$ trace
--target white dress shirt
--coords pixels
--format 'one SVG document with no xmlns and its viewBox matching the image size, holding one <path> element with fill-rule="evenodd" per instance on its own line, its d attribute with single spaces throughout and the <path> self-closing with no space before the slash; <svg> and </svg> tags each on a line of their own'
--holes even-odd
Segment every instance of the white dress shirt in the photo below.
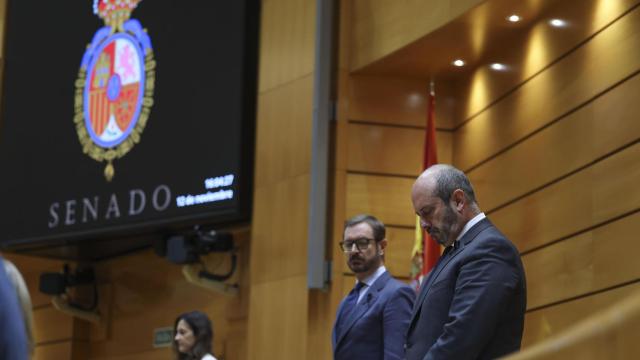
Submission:
<svg viewBox="0 0 640 360">
<path fill-rule="evenodd" d="M 386 270 L 385 266 L 383 265 L 382 265 L 372 274 L 363 280 L 362 282 L 366 286 L 364 286 L 360 289 L 358 298 L 357 303 L 359 303 L 362 298 L 373 284 Z"/>
</svg>

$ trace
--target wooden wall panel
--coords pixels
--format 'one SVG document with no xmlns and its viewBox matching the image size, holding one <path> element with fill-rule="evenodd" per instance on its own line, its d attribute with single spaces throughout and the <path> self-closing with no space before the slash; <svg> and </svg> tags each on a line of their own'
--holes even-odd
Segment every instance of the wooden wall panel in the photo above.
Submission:
<svg viewBox="0 0 640 360">
<path fill-rule="evenodd" d="M 308 291 L 306 287 L 307 278 L 305 274 L 301 276 L 295 276 L 280 280 L 261 283 L 254 283 L 251 290 L 250 314 L 248 359 L 299 359 L 301 354 L 307 354 L 308 309 Z"/>
<path fill-rule="evenodd" d="M 449 0 L 408 0 L 404 1 L 384 0 L 355 0 L 353 4 L 353 15 L 351 19 L 352 46 L 353 46 L 351 65 L 351 70 L 356 70 L 381 58 L 429 33 L 482 1 L 476 0 L 453 1 Z"/>
<path fill-rule="evenodd" d="M 458 129 L 454 137 L 454 162 L 461 168 L 466 170 L 505 149 L 512 144 L 585 102 L 636 71 L 640 68 L 640 60 L 638 44 L 640 40 L 640 8 L 636 9 L 601 32 L 583 46 L 569 54 L 553 66 L 525 83 L 514 92 Z"/>
<path fill-rule="evenodd" d="M 425 129 L 385 126 L 355 123 L 350 123 L 348 131 L 348 169 L 352 171 L 412 176 L 416 176 L 421 172 L 424 153 L 424 147 Z M 451 159 L 450 153 L 452 133 L 447 131 L 437 131 L 436 140 L 438 159 L 445 164 Z"/>
<path fill-rule="evenodd" d="M 288 83 L 278 88 L 258 96 L 257 133 L 256 145 L 255 188 L 270 186 L 279 181 L 308 173 L 310 164 L 311 150 L 311 118 L 313 90 L 313 76 L 309 75 Z"/>
<path fill-rule="evenodd" d="M 363 213 L 371 214 L 375 216 L 388 226 L 394 225 L 415 226 L 415 214 L 411 202 L 411 188 L 415 179 L 410 177 L 372 176 L 368 175 L 352 174 L 347 174 L 346 212 L 347 218 Z"/>
<path fill-rule="evenodd" d="M 331 342 L 331 331 L 333 327 L 335 318 L 334 315 L 334 302 L 333 295 L 325 291 L 317 290 L 309 290 L 308 340 L 307 351 L 305 359 L 310 360 L 324 360 L 332 357 L 333 352 Z"/>
<path fill-rule="evenodd" d="M 73 343 L 70 341 L 64 341 L 62 342 L 57 342 L 55 343 L 42 345 L 37 347 L 34 354 L 33 360 L 58 360 L 67 359 L 71 360 L 71 358 Z"/>
<path fill-rule="evenodd" d="M 348 98 L 341 101 L 348 103 L 348 119 L 376 123 L 424 127 L 426 123 L 427 105 L 426 99 L 429 89 L 429 82 L 422 79 L 353 75 L 349 77 Z M 437 86 L 436 93 L 436 127 L 442 129 L 451 129 L 453 125 L 453 116 L 455 109 L 455 102 L 440 100 L 445 99 L 448 94 L 454 90 L 444 83 Z"/>
<path fill-rule="evenodd" d="M 561 29 L 551 26 L 545 21 L 538 21 L 530 28 L 524 28 L 519 24 L 515 24 L 513 28 L 506 32 L 502 26 L 502 37 L 509 36 L 509 46 L 487 44 L 483 54 L 485 59 L 492 58 L 508 66 L 508 71 L 496 71 L 487 66 L 480 66 L 473 70 L 473 74 L 462 79 L 460 86 L 461 92 L 459 102 L 466 105 L 456 120 L 457 125 L 475 116 L 520 84 L 538 73 L 569 52 L 587 38 L 612 22 L 637 4 L 639 0 L 582 0 L 578 5 L 573 1 L 548 1 L 548 8 L 542 10 L 542 18 L 555 18 L 562 19 L 571 25 Z M 524 22 L 533 19 L 525 13 Z"/>
<path fill-rule="evenodd" d="M 544 248 L 524 256 L 523 261 L 527 275 L 528 295 L 528 308 L 535 308 L 556 302 L 588 294 L 640 279 L 640 262 L 635 261 L 636 255 L 640 250 L 640 244 L 637 240 L 637 235 L 640 231 L 640 211 L 634 214 L 561 242 L 553 246 Z"/>
<path fill-rule="evenodd" d="M 276 358 L 281 359 L 298 359 L 314 351 L 308 348 L 308 339 L 314 336 L 309 327 L 310 311 L 307 284 L 307 237 L 310 176 L 312 106 L 314 73 L 316 0 L 262 0 L 259 84 L 256 141 L 256 158 L 252 218 L 252 250 L 250 264 L 250 284 L 247 349 L 246 356 L 250 359 Z M 323 326 L 320 322 L 312 326 Z"/>
<path fill-rule="evenodd" d="M 267 0 L 262 2 L 261 17 L 259 66 L 259 92 L 262 93 L 273 88 L 308 75 L 314 68 L 315 22 L 315 0 Z M 299 100 L 305 100 L 305 97 L 295 97 Z"/>
<path fill-rule="evenodd" d="M 57 310 L 52 306 L 46 306 L 37 309 L 33 312 L 34 328 L 34 336 L 36 344 L 60 341 L 68 341 L 73 339 L 74 318 Z"/>
<path fill-rule="evenodd" d="M 164 347 L 140 352 L 116 356 L 100 357 L 93 357 L 92 360 L 145 360 L 168 359 L 173 359 L 174 355 L 170 347 Z"/>
<path fill-rule="evenodd" d="M 587 297 L 583 297 L 573 301 L 563 303 L 527 313 L 525 320 L 525 327 L 522 343 L 523 349 L 549 338 L 565 330 L 579 321 L 587 318 L 595 313 L 611 306 L 628 296 L 640 290 L 640 283 L 636 283 L 630 285 L 599 293 Z"/>
<path fill-rule="evenodd" d="M 306 274 L 308 207 L 308 194 L 310 183 L 310 176 L 300 176 L 279 183 L 268 188 L 256 187 L 254 197 L 254 215 L 253 227 L 257 230 L 253 231 L 252 248 L 256 255 L 251 259 L 252 282 L 253 284 L 269 281 L 281 280 L 289 276 Z M 281 259 L 281 261 L 273 261 L 273 259 Z"/>
<path fill-rule="evenodd" d="M 633 94 L 640 92 L 640 76 L 636 75 L 580 109 L 550 126 L 535 134 L 517 146 L 481 165 L 468 173 L 476 191 L 481 197 L 483 209 L 489 210 L 553 181 L 640 138 L 640 122 L 636 121 L 640 108 L 640 103 Z M 483 197 L 488 192 L 491 196 Z"/>
<path fill-rule="evenodd" d="M 490 218 L 517 246 L 523 252 L 584 230 L 599 223 L 605 222 L 640 208 L 640 188 L 636 185 L 640 180 L 640 144 L 636 144 L 580 172 L 566 178 L 515 203 L 490 214 Z"/>
</svg>

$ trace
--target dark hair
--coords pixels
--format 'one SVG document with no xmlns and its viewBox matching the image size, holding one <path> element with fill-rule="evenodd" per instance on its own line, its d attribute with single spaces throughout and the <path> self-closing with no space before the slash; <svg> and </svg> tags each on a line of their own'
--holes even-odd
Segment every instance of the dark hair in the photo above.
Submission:
<svg viewBox="0 0 640 360">
<path fill-rule="evenodd" d="M 343 231 L 350 227 L 357 225 L 361 223 L 366 223 L 372 228 L 374 240 L 378 242 L 385 239 L 386 234 L 386 230 L 384 224 L 378 219 L 371 215 L 364 214 L 360 214 L 353 217 L 346 221 Z"/>
<path fill-rule="evenodd" d="M 212 353 L 212 346 L 213 332 L 211 322 L 205 313 L 198 311 L 192 311 L 179 315 L 175 320 L 173 332 L 173 347 L 177 360 L 200 359 L 207 354 Z M 179 353 L 175 339 L 177 327 L 180 320 L 184 320 L 192 330 L 195 338 L 195 342 L 193 347 L 189 353 Z"/>
<path fill-rule="evenodd" d="M 445 204 L 449 202 L 452 194 L 456 189 L 461 189 L 464 193 L 467 199 L 472 204 L 477 204 L 474 191 L 470 182 L 466 175 L 458 169 L 450 165 L 443 164 L 433 165 L 437 167 L 435 172 L 436 184 L 435 195 L 442 199 Z"/>
</svg>

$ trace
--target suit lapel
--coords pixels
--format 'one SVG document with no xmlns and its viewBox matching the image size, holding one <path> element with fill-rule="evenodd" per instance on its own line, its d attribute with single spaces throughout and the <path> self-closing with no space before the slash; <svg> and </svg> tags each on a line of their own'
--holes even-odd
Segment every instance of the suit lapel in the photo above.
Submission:
<svg viewBox="0 0 640 360">
<path fill-rule="evenodd" d="M 453 251 L 444 258 L 440 260 L 429 275 L 425 283 L 423 289 L 422 287 L 418 298 L 415 304 L 409 328 L 410 332 L 422 308 L 422 303 L 429 291 L 431 286 L 435 281 L 441 272 L 451 260 L 463 250 L 469 242 L 470 242 L 483 230 L 492 225 L 487 218 L 485 218 L 473 226 L 459 241 L 459 247 Z"/>
<path fill-rule="evenodd" d="M 335 349 L 339 344 L 351 328 L 368 310 L 376 301 L 380 291 L 382 290 L 391 277 L 387 270 L 374 282 L 374 283 L 356 306 L 347 319 L 344 319 L 345 323 L 342 328 L 340 334 L 336 334 L 337 337 Z"/>
</svg>

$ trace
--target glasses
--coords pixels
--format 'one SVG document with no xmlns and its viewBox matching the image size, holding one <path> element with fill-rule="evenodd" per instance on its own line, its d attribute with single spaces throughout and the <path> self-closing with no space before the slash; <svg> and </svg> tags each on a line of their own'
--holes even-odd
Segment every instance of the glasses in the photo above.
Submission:
<svg viewBox="0 0 640 360">
<path fill-rule="evenodd" d="M 352 251 L 353 247 L 354 243 L 358 251 L 362 251 L 366 250 L 369 246 L 370 242 L 374 240 L 375 239 L 363 238 L 357 238 L 359 239 L 343 241 L 339 243 L 341 247 L 344 252 L 348 252 Z"/>
</svg>

